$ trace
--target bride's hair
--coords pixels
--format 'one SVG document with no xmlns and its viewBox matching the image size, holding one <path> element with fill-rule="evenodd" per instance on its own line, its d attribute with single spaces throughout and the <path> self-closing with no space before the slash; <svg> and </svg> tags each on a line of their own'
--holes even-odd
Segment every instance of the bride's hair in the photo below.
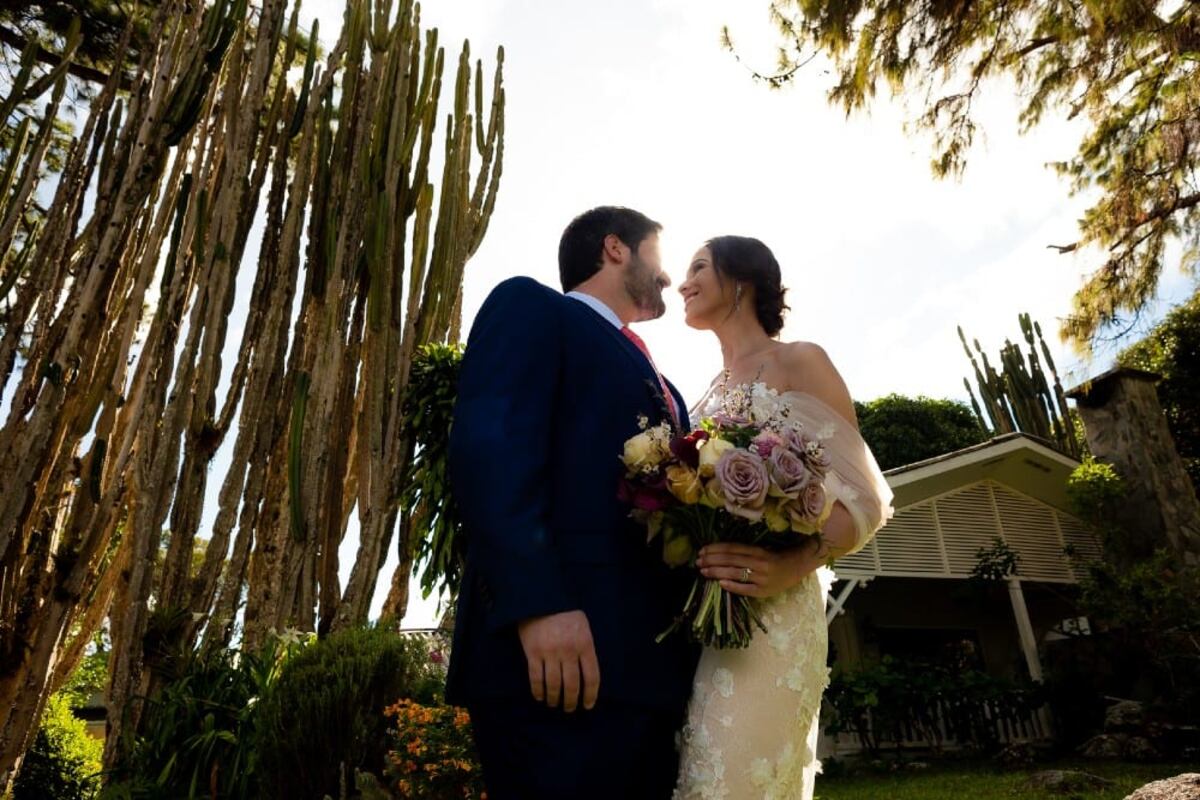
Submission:
<svg viewBox="0 0 1200 800">
<path fill-rule="evenodd" d="M 771 250 L 761 241 L 755 238 L 739 236 L 719 236 L 705 242 L 711 254 L 714 267 L 719 277 L 729 276 L 736 281 L 748 283 L 754 287 L 755 314 L 760 324 L 769 336 L 776 336 L 783 328 L 784 312 L 790 308 L 783 302 L 786 289 L 782 287 L 780 267 Z"/>
</svg>

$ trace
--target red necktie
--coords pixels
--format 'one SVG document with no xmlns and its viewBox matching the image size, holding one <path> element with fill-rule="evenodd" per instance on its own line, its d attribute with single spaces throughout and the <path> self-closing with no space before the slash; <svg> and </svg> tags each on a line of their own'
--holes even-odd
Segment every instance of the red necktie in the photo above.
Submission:
<svg viewBox="0 0 1200 800">
<path fill-rule="evenodd" d="M 646 344 L 640 337 L 627 326 L 622 326 L 621 331 L 638 349 L 644 355 L 654 371 L 674 422 L 679 426 L 681 422 L 676 401 L 665 380 L 658 370 Z"/>
</svg>

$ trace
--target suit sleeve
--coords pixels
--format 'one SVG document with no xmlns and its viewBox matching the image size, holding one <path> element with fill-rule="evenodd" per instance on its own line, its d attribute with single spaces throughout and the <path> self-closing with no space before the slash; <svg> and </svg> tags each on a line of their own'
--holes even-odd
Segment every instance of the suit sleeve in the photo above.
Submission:
<svg viewBox="0 0 1200 800">
<path fill-rule="evenodd" d="M 530 279 L 516 278 L 498 285 L 481 309 L 472 328 L 461 369 L 449 455 L 453 489 L 466 534 L 467 550 L 490 629 L 495 630 L 528 618 L 579 608 L 569 591 L 547 522 L 549 509 L 548 474 L 551 463 L 551 432 L 562 365 L 561 311 L 554 293 Z"/>
</svg>

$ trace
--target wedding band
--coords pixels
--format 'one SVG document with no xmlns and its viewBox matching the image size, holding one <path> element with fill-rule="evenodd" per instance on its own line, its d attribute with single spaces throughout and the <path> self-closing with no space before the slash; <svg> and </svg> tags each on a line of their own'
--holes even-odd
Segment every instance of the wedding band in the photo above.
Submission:
<svg viewBox="0 0 1200 800">
<path fill-rule="evenodd" d="M 745 567 L 742 572 L 740 582 L 746 583 L 750 582 L 750 579 L 754 571 L 749 567 Z"/>
</svg>

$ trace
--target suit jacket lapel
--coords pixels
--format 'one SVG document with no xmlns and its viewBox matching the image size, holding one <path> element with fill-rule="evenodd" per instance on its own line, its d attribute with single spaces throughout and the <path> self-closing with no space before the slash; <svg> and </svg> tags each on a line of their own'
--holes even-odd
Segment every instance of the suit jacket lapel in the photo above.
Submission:
<svg viewBox="0 0 1200 800">
<path fill-rule="evenodd" d="M 594 310 L 584 304 L 570 298 L 565 299 L 581 306 L 589 319 L 615 341 L 620 348 L 629 358 L 642 377 L 649 393 L 657 400 L 661 392 L 654 368 L 640 350 L 618 329 Z M 668 383 L 669 388 L 673 391 L 673 387 Z M 684 407 L 680 404 L 681 412 Z"/>
<path fill-rule="evenodd" d="M 678 421 L 685 431 L 691 430 L 691 422 L 689 410 L 681 393 L 670 380 L 666 379 L 664 375 L 664 380 L 675 398 L 681 419 Z"/>
</svg>

